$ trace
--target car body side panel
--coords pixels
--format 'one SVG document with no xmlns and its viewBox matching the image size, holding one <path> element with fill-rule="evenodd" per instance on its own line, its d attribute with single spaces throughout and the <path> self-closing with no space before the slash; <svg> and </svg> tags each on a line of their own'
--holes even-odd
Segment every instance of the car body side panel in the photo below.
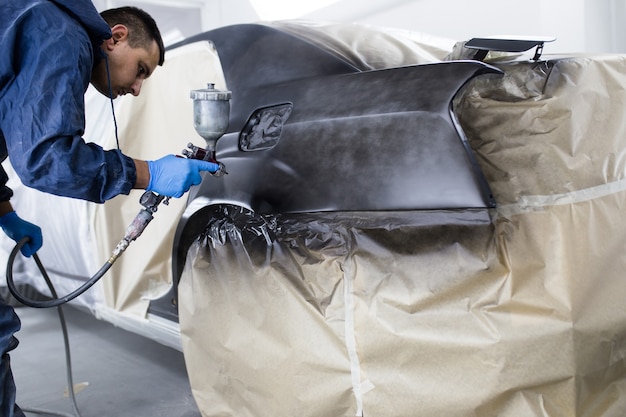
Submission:
<svg viewBox="0 0 626 417">
<path fill-rule="evenodd" d="M 271 149 L 249 152 L 240 151 L 238 144 L 239 136 L 237 131 L 226 135 L 217 142 L 217 158 L 226 165 L 229 174 L 222 178 L 205 180 L 190 197 L 203 196 L 212 201 L 243 206 L 260 213 L 284 213 L 328 211 L 407 210 L 493 207 L 494 203 L 489 190 L 467 147 L 463 133 L 458 127 L 450 108 L 451 99 L 470 78 L 493 70 L 479 63 L 466 61 L 406 67 L 316 78 L 258 88 L 251 92 L 242 92 L 238 104 L 249 117 L 257 109 L 290 102 L 294 109 L 285 124 L 279 142 Z"/>
<path fill-rule="evenodd" d="M 433 210 L 487 210 L 496 204 L 451 108 L 453 99 L 468 81 L 477 76 L 501 73 L 496 68 L 477 61 L 459 61 L 417 65 L 361 72 L 346 60 L 303 39 L 263 25 L 239 25 L 210 32 L 189 41 L 211 40 L 217 49 L 223 67 L 228 89 L 232 91 L 229 131 L 217 142 L 217 159 L 225 164 L 228 175 L 216 178 L 207 175 L 200 186 L 190 192 L 188 206 L 180 221 L 175 235 L 172 261 L 175 292 L 189 246 L 211 218 L 216 207 L 224 205 L 241 207 L 260 215 L 290 214 L 321 212 L 359 212 Z M 240 145 L 240 135 L 250 118 L 262 109 L 285 104 L 291 107 L 289 117 L 282 121 L 280 136 L 272 146 L 252 151 L 243 151 Z M 164 301 L 167 306 L 176 297 L 169 293 Z"/>
</svg>

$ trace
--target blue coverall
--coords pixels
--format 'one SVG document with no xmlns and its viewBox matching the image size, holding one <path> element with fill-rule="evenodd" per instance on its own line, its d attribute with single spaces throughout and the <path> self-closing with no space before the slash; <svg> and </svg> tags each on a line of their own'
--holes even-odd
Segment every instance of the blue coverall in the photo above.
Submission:
<svg viewBox="0 0 626 417">
<path fill-rule="evenodd" d="M 9 157 L 12 165 L 24 184 L 48 193 L 98 202 L 103 202 L 119 194 L 128 194 L 137 180 L 134 161 L 117 150 L 104 150 L 98 145 L 85 143 L 82 137 L 85 126 L 84 95 L 89 85 L 92 68 L 103 56 L 98 46 L 112 35 L 108 25 L 100 16 L 90 0 L 3 0 L 0 7 L 0 141 L 0 162 Z M 15 388 L 10 368 L 8 352 L 18 345 L 14 335 L 20 328 L 20 322 L 14 310 L 0 300 L 0 417 L 24 416 L 22 412 L 15 404 Z M 0 166 L 0 201 L 8 201 L 14 193 L 6 186 L 7 174 Z"/>
</svg>

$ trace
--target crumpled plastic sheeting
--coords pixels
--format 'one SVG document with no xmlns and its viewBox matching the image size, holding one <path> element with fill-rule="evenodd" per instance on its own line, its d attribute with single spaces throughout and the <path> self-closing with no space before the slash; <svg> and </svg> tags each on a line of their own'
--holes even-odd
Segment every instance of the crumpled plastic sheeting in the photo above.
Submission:
<svg viewBox="0 0 626 417">
<path fill-rule="evenodd" d="M 375 368 L 364 367 L 360 371 L 361 330 L 371 326 L 362 314 L 370 309 L 410 315 L 411 303 L 456 280 L 461 265 L 454 263 L 439 264 L 448 255 L 467 260 L 469 270 L 486 268 L 481 253 L 466 252 L 471 247 L 489 245 L 491 224 L 486 213 L 429 212 L 425 213 L 332 213 L 283 217 L 256 217 L 242 210 L 225 207 L 221 213 L 216 212 L 200 241 L 192 248 L 179 289 L 179 310 L 184 350 L 195 395 L 205 415 L 259 416 L 264 415 L 356 415 L 359 408 L 352 389 L 366 391 L 371 382 L 380 385 Z M 397 285 L 407 297 L 398 304 L 388 297 Z M 413 282 L 413 269 L 419 266 L 422 282 Z M 390 337 L 400 342 L 402 330 L 399 325 Z M 355 373 L 363 377 L 353 381 Z"/>
<path fill-rule="evenodd" d="M 623 106 L 626 81 L 622 57 L 573 57 L 540 63 L 516 62 L 501 64 L 505 77 L 476 77 L 453 104 L 499 205 L 485 222 L 478 213 L 457 212 L 403 213 L 334 213 L 258 218 L 229 207 L 218 209 L 190 250 L 179 288 L 179 308 L 183 346 L 194 396 L 204 416 L 440 416 L 622 417 L 626 412 L 626 280 L 626 210 Z"/>
<path fill-rule="evenodd" d="M 423 33 L 390 28 L 376 27 L 359 23 L 343 23 L 300 20 L 284 21 L 265 22 L 265 24 L 293 34 L 340 56 L 362 71 L 408 65 L 432 63 L 443 60 L 455 44 L 454 40 Z"/>
<path fill-rule="evenodd" d="M 499 65 L 505 72 L 504 77 L 484 76 L 472 80 L 466 93 L 458 97 L 455 108 L 463 128 L 470 140 L 484 172 L 500 205 L 523 204 L 523 200 L 540 196 L 553 200 L 567 198 L 588 199 L 590 194 L 605 191 L 611 193 L 623 187 L 626 169 L 625 149 L 626 141 L 626 126 L 623 115 L 626 98 L 626 56 L 571 57 L 535 63 L 521 62 Z"/>
</svg>

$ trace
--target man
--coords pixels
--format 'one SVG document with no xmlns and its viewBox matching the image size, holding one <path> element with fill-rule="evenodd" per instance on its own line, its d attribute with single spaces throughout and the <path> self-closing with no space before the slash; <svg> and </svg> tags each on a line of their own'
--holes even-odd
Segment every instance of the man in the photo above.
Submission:
<svg viewBox="0 0 626 417">
<path fill-rule="evenodd" d="M 118 150 L 105 150 L 82 139 L 85 125 L 84 94 L 90 83 L 101 93 L 111 98 L 126 94 L 139 95 L 143 83 L 164 60 L 164 48 L 160 33 L 153 19 L 138 8 L 109 9 L 100 15 L 89 0 L 5 0 L 0 5 L 0 149 L 0 162 L 9 156 L 13 167 L 24 184 L 48 193 L 101 203 L 120 194 L 128 194 L 131 189 L 146 189 L 169 197 L 179 197 L 201 181 L 201 171 L 215 172 L 219 166 L 209 162 L 183 159 L 170 155 L 154 161 L 144 161 L 130 158 Z M 15 389 L 10 369 L 8 352 L 16 347 L 17 341 L 13 335 L 21 326 L 13 309 L 0 301 L 0 415 L 4 417 L 23 416 L 22 412 L 15 404 Z M 42 246 L 41 229 L 16 215 L 9 201 L 13 193 L 6 185 L 8 177 L 0 166 L 0 225 L 8 236 L 17 242 L 26 236 L 31 240 L 21 249 L 24 256 L 30 256 Z"/>
</svg>

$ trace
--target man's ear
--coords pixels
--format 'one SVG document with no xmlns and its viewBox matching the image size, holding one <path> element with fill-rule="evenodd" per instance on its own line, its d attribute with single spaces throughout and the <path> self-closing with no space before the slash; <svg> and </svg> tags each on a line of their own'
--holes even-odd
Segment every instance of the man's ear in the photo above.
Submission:
<svg viewBox="0 0 626 417">
<path fill-rule="evenodd" d="M 128 35 L 128 29 L 125 25 L 117 24 L 111 28 L 112 37 L 106 40 L 105 41 L 105 46 L 108 51 L 114 48 L 116 44 L 127 39 Z"/>
</svg>

